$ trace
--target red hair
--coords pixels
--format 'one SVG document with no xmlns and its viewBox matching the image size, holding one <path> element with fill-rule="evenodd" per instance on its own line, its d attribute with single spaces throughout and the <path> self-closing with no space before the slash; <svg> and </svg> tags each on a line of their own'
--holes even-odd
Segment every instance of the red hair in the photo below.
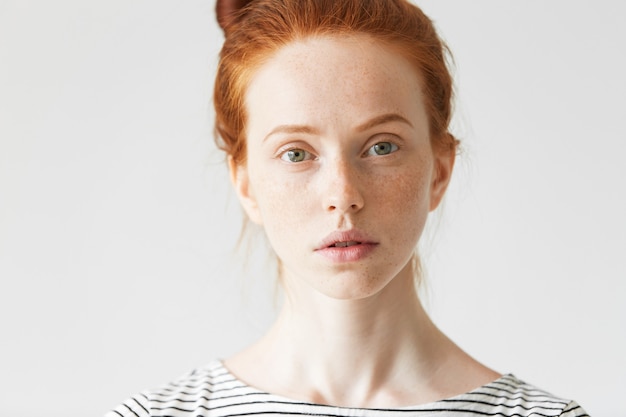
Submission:
<svg viewBox="0 0 626 417">
<path fill-rule="evenodd" d="M 431 20 L 417 7 L 404 0 L 236 0 L 232 1 L 218 1 L 217 9 L 219 22 L 225 32 L 226 37 L 220 56 L 214 91 L 214 104 L 216 112 L 216 144 L 239 164 L 246 160 L 246 140 L 245 135 L 246 117 L 244 98 L 250 80 L 256 70 L 278 50 L 286 44 L 313 36 L 357 34 L 366 35 L 393 48 L 414 64 L 421 77 L 423 93 L 426 101 L 432 145 L 435 149 L 455 150 L 458 142 L 448 131 L 452 110 L 453 81 L 445 61 L 449 51 L 438 35 Z"/>
</svg>

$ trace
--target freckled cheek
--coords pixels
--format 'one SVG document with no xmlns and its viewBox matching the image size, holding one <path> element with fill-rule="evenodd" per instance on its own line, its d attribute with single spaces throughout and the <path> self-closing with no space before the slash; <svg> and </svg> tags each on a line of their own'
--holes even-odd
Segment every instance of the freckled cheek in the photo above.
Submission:
<svg viewBox="0 0 626 417">
<path fill-rule="evenodd" d="M 313 203 L 308 197 L 306 188 L 300 183 L 278 180 L 267 179 L 256 185 L 257 198 L 263 221 L 263 226 L 271 240 L 274 236 L 282 235 L 290 236 L 295 239 L 306 229 L 307 215 Z"/>
<path fill-rule="evenodd" d="M 384 192 L 372 195 L 371 208 L 378 212 L 378 217 L 382 222 L 387 224 L 385 230 L 393 230 L 392 239 L 401 240 L 406 244 L 412 244 L 414 239 L 419 236 L 428 213 L 429 202 L 428 191 L 428 182 L 424 175 L 410 175 L 406 173 L 402 175 L 397 175 L 386 179 L 386 186 L 382 188 Z"/>
<path fill-rule="evenodd" d="M 422 200 L 427 199 L 428 187 L 428 182 L 423 172 L 409 173 L 404 173 L 385 177 L 378 180 L 378 184 L 372 188 L 378 190 L 383 190 L 375 197 L 395 212 L 399 210 L 409 212 L 414 211 L 424 204 Z"/>
</svg>

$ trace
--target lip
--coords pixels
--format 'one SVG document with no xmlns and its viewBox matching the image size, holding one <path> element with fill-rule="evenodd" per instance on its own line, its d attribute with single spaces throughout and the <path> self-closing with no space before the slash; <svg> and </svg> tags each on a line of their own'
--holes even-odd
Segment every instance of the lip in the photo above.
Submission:
<svg viewBox="0 0 626 417">
<path fill-rule="evenodd" d="M 315 252 L 328 259 L 334 262 L 354 262 L 365 258 L 377 247 L 378 243 L 359 230 L 354 229 L 345 231 L 336 231 L 330 234 L 322 240 L 315 250 Z M 333 246 L 341 242 L 358 242 L 349 246 Z"/>
</svg>

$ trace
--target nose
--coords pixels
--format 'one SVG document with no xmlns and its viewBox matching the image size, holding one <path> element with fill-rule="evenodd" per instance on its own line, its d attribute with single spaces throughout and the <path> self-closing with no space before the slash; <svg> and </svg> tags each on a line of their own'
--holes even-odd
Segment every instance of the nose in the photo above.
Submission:
<svg viewBox="0 0 626 417">
<path fill-rule="evenodd" d="M 326 184 L 323 202 L 324 210 L 331 212 L 338 211 L 341 213 L 356 212 L 363 208 L 364 202 L 363 195 L 361 189 L 362 177 L 362 173 L 348 161 L 340 160 L 332 163 L 328 168 L 327 176 L 324 176 Z"/>
</svg>

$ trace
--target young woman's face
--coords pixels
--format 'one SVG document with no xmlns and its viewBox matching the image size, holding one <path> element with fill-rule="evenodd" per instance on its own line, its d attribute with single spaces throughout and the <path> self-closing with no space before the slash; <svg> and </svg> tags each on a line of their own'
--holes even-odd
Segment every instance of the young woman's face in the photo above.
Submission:
<svg viewBox="0 0 626 417">
<path fill-rule="evenodd" d="M 435 155 L 430 144 L 428 120 L 423 101 L 418 73 L 402 56 L 363 36 L 351 37 L 322 37 L 289 44 L 261 66 L 253 77 L 245 98 L 247 114 L 247 162 L 232 169 L 237 192 L 250 218 L 264 227 L 266 234 L 282 265 L 282 277 L 285 285 L 311 289 L 334 298 L 351 299 L 363 298 L 377 293 L 399 274 L 411 276 L 410 261 L 429 211 L 436 207 L 445 191 L 454 159 L 454 155 Z"/>
</svg>

